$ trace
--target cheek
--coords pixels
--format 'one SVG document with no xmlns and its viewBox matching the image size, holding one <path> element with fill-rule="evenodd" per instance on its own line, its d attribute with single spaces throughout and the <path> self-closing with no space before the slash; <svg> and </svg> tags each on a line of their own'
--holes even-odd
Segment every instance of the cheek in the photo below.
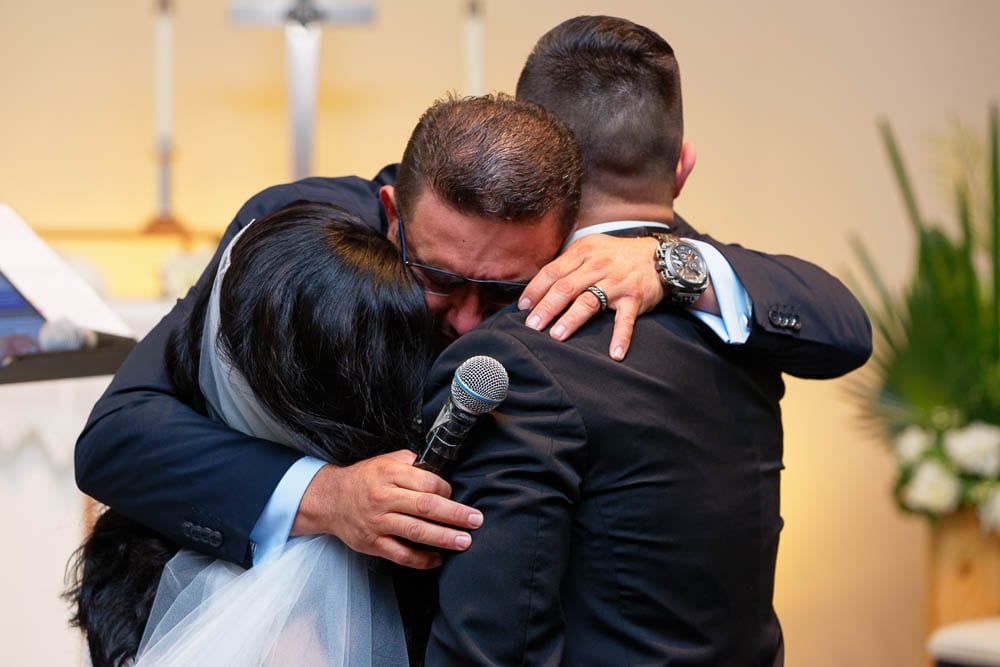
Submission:
<svg viewBox="0 0 1000 667">
<path fill-rule="evenodd" d="M 428 309 L 435 318 L 441 318 L 449 309 L 449 298 L 443 296 L 424 293 L 424 298 Z"/>
</svg>

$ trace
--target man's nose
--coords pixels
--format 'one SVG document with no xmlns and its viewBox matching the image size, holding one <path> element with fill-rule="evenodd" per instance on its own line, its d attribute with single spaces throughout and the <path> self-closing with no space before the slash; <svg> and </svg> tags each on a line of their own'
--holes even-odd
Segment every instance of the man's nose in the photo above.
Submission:
<svg viewBox="0 0 1000 667">
<path fill-rule="evenodd" d="M 463 335 L 476 326 L 490 315 L 491 311 L 487 307 L 476 288 L 460 290 L 449 297 L 449 304 L 446 320 L 450 327 L 459 335 Z"/>
</svg>

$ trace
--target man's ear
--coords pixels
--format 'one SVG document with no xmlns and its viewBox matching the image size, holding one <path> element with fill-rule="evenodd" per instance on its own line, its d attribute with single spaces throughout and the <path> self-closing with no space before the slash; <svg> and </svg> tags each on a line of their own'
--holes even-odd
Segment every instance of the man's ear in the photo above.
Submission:
<svg viewBox="0 0 1000 667">
<path fill-rule="evenodd" d="M 678 197 L 688 177 L 695 166 L 696 158 L 696 148 L 692 143 L 684 142 L 681 147 L 681 150 L 676 169 L 674 187 L 674 198 Z"/>
<path fill-rule="evenodd" d="M 394 187 L 390 185 L 385 185 L 380 188 L 379 193 L 379 197 L 386 214 L 388 222 L 387 238 L 394 242 L 397 242 L 398 232 L 398 214 L 396 205 L 395 192 Z"/>
</svg>

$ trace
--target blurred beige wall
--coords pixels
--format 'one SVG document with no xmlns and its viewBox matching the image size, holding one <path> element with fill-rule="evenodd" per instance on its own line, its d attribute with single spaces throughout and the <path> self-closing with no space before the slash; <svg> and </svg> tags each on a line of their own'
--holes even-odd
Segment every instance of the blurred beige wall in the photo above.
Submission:
<svg viewBox="0 0 1000 667">
<path fill-rule="evenodd" d="M 988 102 L 1000 98 L 1000 3 L 993 0 L 847 0 L 837 3 L 805 3 L 800 0 L 614 1 L 485 0 L 485 87 L 511 92 L 520 66 L 537 36 L 564 18 L 581 13 L 609 13 L 629 17 L 660 31 L 676 48 L 683 71 L 688 138 L 699 146 L 699 163 L 677 207 L 699 228 L 722 239 L 811 259 L 843 277 L 853 263 L 847 239 L 862 234 L 892 283 L 899 284 L 908 271 L 914 247 L 874 124 L 879 115 L 890 118 L 904 147 L 924 208 L 938 217 L 951 218 L 951 207 L 934 176 L 928 136 L 958 119 L 984 129 Z M 156 203 L 153 139 L 152 0 L 0 2 L 0 198 L 39 230 L 73 227 L 137 230 L 154 214 Z M 889 497 L 894 471 L 886 449 L 858 432 L 843 380 L 825 383 L 790 381 L 784 405 L 786 440 L 783 511 L 786 521 L 779 560 L 776 606 L 785 626 L 788 665 L 817 667 L 919 665 L 922 658 L 927 532 L 922 522 L 896 514 Z M 232 25 L 223 0 L 176 0 L 174 212 L 193 228 L 220 232 L 248 196 L 290 176 L 281 31 Z M 316 173 L 372 175 L 382 164 L 396 160 L 419 113 L 437 97 L 462 86 L 462 0 L 381 0 L 375 25 L 324 30 Z M 98 252 L 81 248 L 109 271 L 117 294 L 150 293 L 151 259 L 111 243 Z M 0 607 L 0 627 L 30 629 L 9 600 Z"/>
</svg>

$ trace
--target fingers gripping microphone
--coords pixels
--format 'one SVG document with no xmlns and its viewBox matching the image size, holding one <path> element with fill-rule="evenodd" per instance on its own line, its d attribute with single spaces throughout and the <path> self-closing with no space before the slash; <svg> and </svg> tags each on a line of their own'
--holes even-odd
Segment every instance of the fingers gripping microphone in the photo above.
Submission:
<svg viewBox="0 0 1000 667">
<path fill-rule="evenodd" d="M 456 371 L 451 386 L 450 397 L 438 414 L 426 437 L 426 443 L 413 464 L 418 467 L 444 476 L 457 457 L 460 448 L 478 419 L 495 408 L 506 398 L 509 382 L 506 370 L 500 362 L 490 356 L 474 356 L 462 363 Z"/>
</svg>

